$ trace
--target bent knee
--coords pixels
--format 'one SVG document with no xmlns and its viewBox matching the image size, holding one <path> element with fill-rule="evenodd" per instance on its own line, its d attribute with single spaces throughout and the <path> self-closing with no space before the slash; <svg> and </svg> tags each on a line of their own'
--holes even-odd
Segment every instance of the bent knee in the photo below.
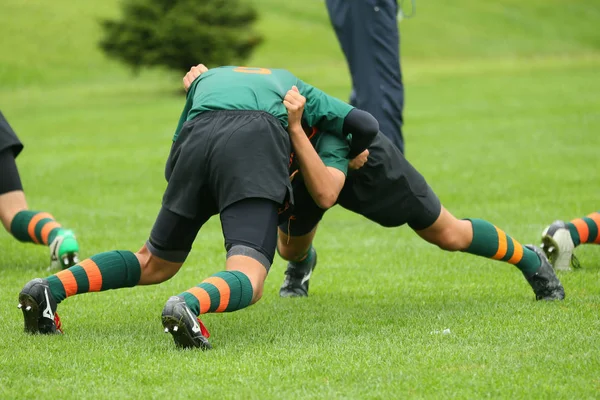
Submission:
<svg viewBox="0 0 600 400">
<path fill-rule="evenodd" d="M 168 280 L 174 276 L 179 270 L 182 264 L 180 263 L 175 263 L 167 261 L 153 255 L 148 251 L 141 250 L 135 254 L 140 264 L 141 273 L 140 280 L 140 285 L 158 284 Z"/>
<path fill-rule="evenodd" d="M 258 302 L 262 297 L 263 293 L 263 285 L 260 285 L 260 286 L 254 289 L 253 290 L 253 296 L 250 304 L 254 304 Z"/>
<path fill-rule="evenodd" d="M 436 237 L 435 244 L 442 249 L 448 251 L 458 251 L 465 250 L 469 246 L 470 242 L 469 238 L 464 235 L 460 230 L 451 229 L 447 229 L 443 231 Z"/>
<path fill-rule="evenodd" d="M 277 250 L 278 254 L 286 261 L 299 261 L 306 253 L 307 249 L 303 249 L 295 246 L 285 245 L 287 244 L 278 243 Z"/>
</svg>

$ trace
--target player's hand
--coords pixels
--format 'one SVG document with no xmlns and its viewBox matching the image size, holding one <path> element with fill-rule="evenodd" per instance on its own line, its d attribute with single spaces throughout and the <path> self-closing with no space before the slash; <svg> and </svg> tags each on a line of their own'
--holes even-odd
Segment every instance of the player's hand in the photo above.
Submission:
<svg viewBox="0 0 600 400">
<path fill-rule="evenodd" d="M 306 102 L 306 98 L 300 94 L 298 88 L 294 86 L 289 90 L 284 98 L 283 102 L 288 112 L 288 127 L 299 127 L 301 130 L 301 120 L 304 108 Z"/>
<path fill-rule="evenodd" d="M 187 92 L 189 88 L 195 79 L 197 78 L 203 73 L 208 71 L 208 69 L 205 65 L 201 64 L 196 65 L 198 66 L 193 66 L 186 74 L 183 79 L 183 85 L 186 92 Z"/>
<path fill-rule="evenodd" d="M 348 167 L 353 170 L 356 170 L 362 168 L 366 163 L 368 159 L 369 151 L 367 150 L 369 149 L 365 150 L 349 162 L 349 163 Z"/>
</svg>

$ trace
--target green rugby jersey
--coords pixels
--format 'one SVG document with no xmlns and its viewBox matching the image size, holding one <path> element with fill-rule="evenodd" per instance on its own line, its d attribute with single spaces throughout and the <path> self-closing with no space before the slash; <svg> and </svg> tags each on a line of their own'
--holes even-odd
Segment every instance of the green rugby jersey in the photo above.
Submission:
<svg viewBox="0 0 600 400">
<path fill-rule="evenodd" d="M 251 110 L 264 111 L 276 117 L 286 129 L 288 124 L 287 117 L 287 111 L 283 103 L 283 99 L 288 91 L 295 85 L 306 100 L 303 117 L 309 125 L 315 127 L 320 130 L 342 135 L 344 120 L 353 107 L 342 101 L 326 94 L 320 90 L 302 81 L 287 70 L 279 69 L 254 68 L 228 66 L 211 69 L 204 73 L 193 82 L 188 91 L 186 103 L 178 124 L 173 140 L 176 140 L 184 123 L 194 118 L 201 112 L 221 110 Z"/>
<path fill-rule="evenodd" d="M 348 156 L 350 151 L 351 135 L 349 135 L 345 138 L 339 135 L 325 132 L 318 132 L 313 129 L 313 133 L 309 137 L 311 143 L 316 152 L 326 167 L 332 167 L 337 169 L 347 175 L 349 161 Z M 296 156 L 292 153 L 292 162 L 290 166 L 290 174 L 299 168 L 299 164 Z"/>
<path fill-rule="evenodd" d="M 313 143 L 313 145 L 317 153 L 323 162 L 325 166 L 335 168 L 347 175 L 349 161 L 348 156 L 350 149 L 349 140 L 329 133 L 324 132 L 317 135 Z"/>
</svg>

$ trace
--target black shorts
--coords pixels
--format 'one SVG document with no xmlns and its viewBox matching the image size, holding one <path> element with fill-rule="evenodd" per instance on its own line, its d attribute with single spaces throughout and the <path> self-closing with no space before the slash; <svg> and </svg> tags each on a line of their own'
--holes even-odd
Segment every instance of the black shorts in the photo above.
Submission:
<svg viewBox="0 0 600 400">
<path fill-rule="evenodd" d="M 23 189 L 22 185 L 16 164 L 13 150 L 10 148 L 5 148 L 4 150 L 0 150 L 0 195 L 14 191 L 22 191 Z"/>
<path fill-rule="evenodd" d="M 13 130 L 1 112 L 0 113 L 0 152 L 6 149 L 11 149 L 15 158 L 19 155 L 23 148 L 23 144 L 22 144 Z"/>
<path fill-rule="evenodd" d="M 250 198 L 233 203 L 224 209 L 220 214 L 222 229 L 228 257 L 234 255 L 243 255 L 251 257 L 260 262 L 268 271 L 273 261 L 276 245 L 277 235 L 278 205 L 271 200 L 256 198 Z M 200 213 L 193 219 L 189 219 L 174 213 L 162 207 L 150 234 L 147 246 L 153 255 L 172 262 L 184 262 L 201 227 L 211 216 L 210 212 Z"/>
<path fill-rule="evenodd" d="M 422 230 L 432 225 L 440 215 L 441 204 L 438 198 L 422 176 L 404 157 L 398 148 L 394 146 L 388 138 L 379 133 L 369 148 L 368 163 L 359 170 L 349 171 L 345 184 L 338 198 L 338 204 L 347 209 L 363 216 L 385 227 L 397 227 L 407 223 L 413 230 Z M 301 236 L 311 231 L 321 219 L 325 211 L 321 209 L 315 204 L 300 177 L 292 182 L 295 202 L 292 215 L 289 220 L 281 224 L 279 228 L 293 236 Z"/>
<path fill-rule="evenodd" d="M 292 201 L 291 185 L 289 181 L 288 168 L 291 146 L 288 134 L 277 119 L 268 113 L 259 111 L 214 111 L 202 113 L 192 121 L 185 123 L 176 141 L 173 145 L 167 162 L 165 174 L 169 184 L 163 197 L 163 207 L 174 213 L 193 220 L 198 215 L 217 214 L 233 203 L 249 198 L 269 199 L 279 205 Z"/>
</svg>

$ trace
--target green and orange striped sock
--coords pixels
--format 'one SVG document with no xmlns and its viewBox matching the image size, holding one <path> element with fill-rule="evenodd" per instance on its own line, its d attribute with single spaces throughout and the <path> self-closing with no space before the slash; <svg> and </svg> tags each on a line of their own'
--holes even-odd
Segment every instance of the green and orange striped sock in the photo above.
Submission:
<svg viewBox="0 0 600 400">
<path fill-rule="evenodd" d="M 513 264 L 527 276 L 531 276 L 538 270 L 541 265 L 541 260 L 535 252 L 523 246 L 518 242 L 510 237 L 502 230 L 487 221 L 479 219 L 468 219 L 472 223 L 473 233 L 473 238 L 472 242 L 465 252 L 493 259 L 507 262 Z"/>
<path fill-rule="evenodd" d="M 213 275 L 194 287 L 179 295 L 184 298 L 186 303 L 195 315 L 198 315 L 210 312 L 229 312 L 238 310 L 247 307 L 251 302 L 253 295 L 253 291 L 251 283 L 248 277 L 243 273 L 239 271 L 222 271 Z"/>
<path fill-rule="evenodd" d="M 47 278 L 51 292 L 58 303 L 70 296 L 77 294 L 136 286 L 140 279 L 141 269 L 139 262 L 135 254 L 129 251 L 111 251 L 98 254 L 84 260 L 76 265 L 61 271 Z"/>
<path fill-rule="evenodd" d="M 10 230 L 13 236 L 20 241 L 48 245 L 53 241 L 56 236 L 62 229 L 61 225 L 57 222 L 51 214 L 44 212 L 25 210 L 17 213 L 11 222 Z"/>
<path fill-rule="evenodd" d="M 585 217 L 573 220 L 566 224 L 570 232 L 574 245 L 577 246 L 581 244 L 591 243 L 600 244 L 600 212 L 595 212 Z"/>
</svg>

